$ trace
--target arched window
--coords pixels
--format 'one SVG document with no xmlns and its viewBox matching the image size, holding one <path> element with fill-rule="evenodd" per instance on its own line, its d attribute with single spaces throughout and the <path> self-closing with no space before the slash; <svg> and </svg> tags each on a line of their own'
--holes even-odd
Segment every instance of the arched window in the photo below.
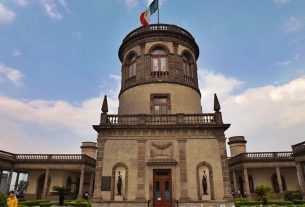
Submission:
<svg viewBox="0 0 305 207">
<path fill-rule="evenodd" d="M 159 46 L 153 50 L 151 54 L 152 60 L 152 72 L 163 71 L 161 72 L 167 71 L 167 53 L 165 49 L 163 47 Z"/>
<path fill-rule="evenodd" d="M 188 52 L 184 52 L 186 53 L 183 53 L 183 67 L 184 75 L 188 76 L 189 77 L 194 78 L 194 73 L 192 65 L 193 65 L 193 60 L 191 54 L 188 53 Z"/>
<path fill-rule="evenodd" d="M 126 79 L 130 78 L 136 75 L 136 55 L 134 53 L 130 53 L 132 54 L 128 55 L 125 65 L 126 65 L 125 74 Z"/>
<path fill-rule="evenodd" d="M 70 187 L 71 189 L 72 184 L 72 180 L 70 176 L 67 178 L 66 185 L 66 187 Z"/>
</svg>

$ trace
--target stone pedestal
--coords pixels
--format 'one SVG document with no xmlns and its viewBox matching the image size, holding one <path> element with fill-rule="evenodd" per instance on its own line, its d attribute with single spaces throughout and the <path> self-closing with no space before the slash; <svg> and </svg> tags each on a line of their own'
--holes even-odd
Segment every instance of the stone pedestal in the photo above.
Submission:
<svg viewBox="0 0 305 207">
<path fill-rule="evenodd" d="M 211 196 L 209 195 L 202 195 L 202 200 L 204 201 L 211 200 Z"/>
<path fill-rule="evenodd" d="M 115 195 L 115 201 L 123 201 L 124 199 L 123 200 L 123 195 Z"/>
</svg>

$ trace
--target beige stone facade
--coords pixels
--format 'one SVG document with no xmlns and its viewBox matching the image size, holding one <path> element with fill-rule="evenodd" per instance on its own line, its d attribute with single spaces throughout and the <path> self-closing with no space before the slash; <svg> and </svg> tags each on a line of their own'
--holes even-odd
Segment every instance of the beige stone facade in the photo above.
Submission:
<svg viewBox="0 0 305 207">
<path fill-rule="evenodd" d="M 300 190 L 305 196 L 305 142 L 293 146 L 291 152 L 247 152 L 245 138 L 241 136 L 229 137 L 228 142 L 232 157 L 227 157 L 225 131 L 231 126 L 222 121 L 221 108 L 216 95 L 214 97 L 214 111 L 210 113 L 202 113 L 196 63 L 199 56 L 199 47 L 189 32 L 174 25 L 161 24 L 137 28 L 125 37 L 119 51 L 119 57 L 122 63 L 122 81 L 119 102 L 118 114 L 108 114 L 107 97 L 104 98 L 100 122 L 93 126 L 97 133 L 97 143 L 84 141 L 81 147 L 83 153 L 72 155 L 16 154 L 0 151 L 0 181 L 6 191 L 16 189 L 12 184 L 19 182 L 19 173 L 27 173 L 28 188 L 24 197 L 31 199 L 54 198 L 51 193 L 54 185 L 69 186 L 74 194 L 73 198 L 81 198 L 87 191 L 94 207 L 138 206 L 165 207 L 176 205 L 187 207 L 198 207 L 205 203 L 211 206 L 229 205 L 238 192 L 242 196 L 252 197 L 256 186 L 264 183 L 272 187 L 280 198 L 286 190 Z M 17 173 L 17 178 L 13 181 L 13 172 Z M 2 177 L 6 181 L 4 185 Z"/>
</svg>

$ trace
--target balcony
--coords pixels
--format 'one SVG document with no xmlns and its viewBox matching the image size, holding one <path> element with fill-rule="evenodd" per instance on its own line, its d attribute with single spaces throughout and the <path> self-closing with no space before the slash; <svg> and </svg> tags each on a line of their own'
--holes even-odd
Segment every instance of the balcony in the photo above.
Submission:
<svg viewBox="0 0 305 207">
<path fill-rule="evenodd" d="M 52 163 L 61 163 L 65 164 L 66 163 L 85 163 L 91 165 L 95 165 L 95 159 L 92 158 L 86 155 L 80 154 L 15 154 L 3 151 L 0 151 L 0 159 L 11 162 L 16 163 L 24 163 L 28 162 L 35 163 L 45 163 L 43 162 Z"/>
<path fill-rule="evenodd" d="M 101 114 L 101 119 L 99 125 L 93 125 L 93 128 L 99 133 L 102 129 L 111 128 L 161 128 L 159 127 L 167 128 L 171 128 L 176 127 L 180 128 L 187 127 L 201 127 L 224 128 L 225 130 L 229 128 L 230 124 L 223 124 L 221 114 L 219 111 L 214 113 L 196 114 L 162 114 L 158 115 L 152 114 L 147 114 L 125 115 L 115 115 L 104 113 Z"/>
<path fill-rule="evenodd" d="M 294 158 L 290 155 L 292 155 L 292 152 L 256 152 L 252 153 L 242 153 L 236 156 L 229 159 L 229 165 L 232 165 L 247 162 L 261 162 L 288 161 L 294 161 Z"/>
</svg>

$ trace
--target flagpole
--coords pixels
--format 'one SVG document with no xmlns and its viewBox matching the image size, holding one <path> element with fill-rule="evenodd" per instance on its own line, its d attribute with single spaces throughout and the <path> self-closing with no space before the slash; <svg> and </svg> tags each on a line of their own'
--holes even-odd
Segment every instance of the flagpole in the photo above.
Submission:
<svg viewBox="0 0 305 207">
<path fill-rule="evenodd" d="M 158 25 L 159 23 L 159 12 L 160 8 L 159 4 L 159 0 L 158 1 Z"/>
</svg>

